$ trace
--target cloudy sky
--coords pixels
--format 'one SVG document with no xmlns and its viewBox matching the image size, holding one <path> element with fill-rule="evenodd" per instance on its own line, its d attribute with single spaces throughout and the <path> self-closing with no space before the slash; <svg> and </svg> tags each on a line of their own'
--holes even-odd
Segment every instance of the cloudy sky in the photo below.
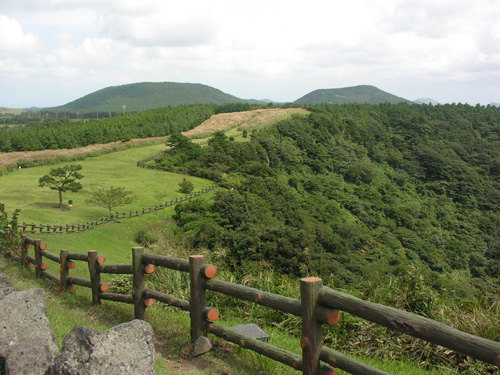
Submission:
<svg viewBox="0 0 500 375">
<path fill-rule="evenodd" d="M 204 83 L 241 98 L 270 99 L 277 101 L 293 101 L 315 89 L 332 88 L 369 84 L 411 100 L 428 96 L 440 102 L 482 103 L 500 102 L 500 0 L 351 0 L 347 1 L 325 0 L 176 0 L 0 0 L 0 106 L 10 107 L 49 106 L 61 105 L 105 87 L 145 81 Z"/>
</svg>

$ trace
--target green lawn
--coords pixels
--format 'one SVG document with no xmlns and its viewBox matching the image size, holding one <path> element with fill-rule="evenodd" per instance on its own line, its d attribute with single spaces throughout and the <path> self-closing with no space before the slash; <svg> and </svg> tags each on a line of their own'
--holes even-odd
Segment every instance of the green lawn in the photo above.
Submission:
<svg viewBox="0 0 500 375">
<path fill-rule="evenodd" d="M 135 198 L 133 203 L 117 208 L 120 212 L 140 209 L 183 196 L 179 191 L 179 184 L 185 176 L 137 167 L 136 162 L 166 148 L 164 145 L 154 145 L 141 148 L 132 148 L 109 154 L 89 158 L 71 164 L 81 164 L 84 177 L 81 181 L 84 188 L 80 193 L 64 193 L 64 203 L 73 200 L 73 208 L 69 209 L 66 207 L 62 210 L 58 208 L 58 192 L 45 188 L 38 187 L 38 179 L 49 172 L 51 168 L 63 166 L 68 163 L 22 169 L 0 177 L 0 192 L 1 202 L 5 204 L 7 212 L 11 213 L 16 209 L 20 210 L 19 222 L 56 225 L 82 224 L 108 214 L 106 209 L 89 205 L 85 202 L 93 187 L 122 186 L 134 193 Z M 61 249 L 67 249 L 71 252 L 86 252 L 90 250 L 96 250 L 107 258 L 107 263 L 130 263 L 131 247 L 138 245 L 134 238 L 138 231 L 159 222 L 172 219 L 173 206 L 164 210 L 134 218 L 111 222 L 81 233 L 61 234 L 28 234 L 29 238 L 41 238 L 47 244 L 47 250 L 58 254 Z M 213 181 L 187 176 L 193 184 L 195 191 L 213 185 Z M 49 271 L 54 272 L 59 270 L 49 263 Z"/>
</svg>

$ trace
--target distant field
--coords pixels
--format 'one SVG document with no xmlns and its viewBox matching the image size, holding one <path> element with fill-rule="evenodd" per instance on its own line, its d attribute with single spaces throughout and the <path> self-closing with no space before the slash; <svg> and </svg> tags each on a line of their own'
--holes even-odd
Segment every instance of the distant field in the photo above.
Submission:
<svg viewBox="0 0 500 375">
<path fill-rule="evenodd" d="M 14 108 L 0 107 L 0 115 L 5 114 L 10 114 L 17 115 L 22 113 L 26 111 L 25 110 L 17 108 Z"/>
<path fill-rule="evenodd" d="M 274 108 L 270 109 L 262 109 L 250 111 L 217 114 L 213 116 L 198 127 L 184 133 L 183 134 L 189 137 L 197 137 L 201 135 L 212 133 L 216 131 L 223 130 L 225 131 L 234 128 L 257 128 L 270 125 L 296 114 L 306 115 L 310 112 L 301 108 Z"/>
</svg>

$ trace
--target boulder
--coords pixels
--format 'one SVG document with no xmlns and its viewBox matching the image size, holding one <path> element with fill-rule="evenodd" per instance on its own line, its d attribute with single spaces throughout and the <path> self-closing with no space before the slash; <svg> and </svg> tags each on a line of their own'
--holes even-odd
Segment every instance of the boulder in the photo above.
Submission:
<svg viewBox="0 0 500 375">
<path fill-rule="evenodd" d="M 5 370 L 7 375 L 26 374 L 44 374 L 49 366 L 53 363 L 55 356 L 52 349 L 47 343 L 41 344 L 37 342 L 19 342 L 11 347 L 9 350 L 7 360 L 5 364 Z"/>
<path fill-rule="evenodd" d="M 212 350 L 213 346 L 212 342 L 208 338 L 204 336 L 200 336 L 195 342 L 193 347 L 192 356 L 196 357 L 204 354 Z"/>
<path fill-rule="evenodd" d="M 59 353 L 54 333 L 51 329 L 46 310 L 46 296 L 43 289 L 35 288 L 30 290 L 12 292 L 3 296 L 0 305 L 0 357 L 5 358 L 5 366 L 8 374 L 43 374 Z M 35 360 L 25 360 L 25 366 L 21 372 L 14 372 L 14 369 L 19 367 L 14 363 L 29 352 L 29 348 L 43 348 L 43 356 L 38 349 Z M 35 358 L 30 353 L 29 357 Z M 11 373 L 7 369 L 12 369 Z"/>
<path fill-rule="evenodd" d="M 9 280 L 7 278 L 5 274 L 0 274 L 0 300 L 5 296 L 13 292 L 19 291 L 19 289 L 15 287 L 13 287 Z"/>
<path fill-rule="evenodd" d="M 81 375 L 101 375 L 154 374 L 154 357 L 155 351 L 153 341 L 153 331 L 150 324 L 141 320 L 133 320 L 133 321 L 116 326 L 105 332 L 98 331 L 92 328 L 84 327 L 76 327 L 67 335 L 63 341 L 62 353 L 57 357 L 54 363 L 48 370 L 46 375 L 76 374 Z"/>
</svg>

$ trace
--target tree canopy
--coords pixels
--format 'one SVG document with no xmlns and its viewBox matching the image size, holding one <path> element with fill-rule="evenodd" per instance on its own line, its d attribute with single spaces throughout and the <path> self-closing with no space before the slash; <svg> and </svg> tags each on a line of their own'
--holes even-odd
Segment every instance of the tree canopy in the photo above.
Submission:
<svg viewBox="0 0 500 375">
<path fill-rule="evenodd" d="M 285 120 L 271 128 L 252 132 L 251 142 L 231 142 L 224 134 L 215 134 L 197 157 L 180 156 L 181 150 L 166 154 L 157 160 L 158 165 L 181 167 L 194 175 L 211 178 L 227 189 L 217 193 L 214 201 L 189 201 L 176 206 L 175 215 L 180 231 L 191 240 L 193 246 L 228 249 L 228 265 L 238 264 L 245 259 L 270 262 L 279 271 L 299 276 L 310 273 L 335 281 L 336 285 L 367 286 L 368 281 L 388 274 L 403 275 L 415 267 L 429 285 L 438 290 L 451 290 L 458 295 L 470 295 L 475 288 L 500 290 L 498 279 L 500 272 L 500 173 L 500 108 L 460 105 L 433 106 L 429 105 L 382 104 L 378 105 L 320 105 L 307 107 L 313 112 L 307 117 Z"/>
<path fill-rule="evenodd" d="M 76 180 L 82 179 L 84 176 L 78 172 L 82 169 L 82 165 L 67 165 L 63 167 L 50 169 L 49 174 L 45 175 L 39 179 L 39 187 L 48 187 L 52 190 L 58 191 L 59 195 L 59 208 L 62 208 L 63 204 L 63 197 L 62 193 L 67 191 L 76 192 L 80 191 L 82 188 L 82 184 Z"/>
<path fill-rule="evenodd" d="M 115 187 L 111 186 L 111 187 L 98 188 L 93 190 L 91 194 L 90 198 L 87 199 L 87 203 L 108 209 L 111 216 L 113 216 L 113 209 L 119 206 L 132 203 L 133 199 L 132 192 L 127 190 L 123 187 Z"/>
</svg>

